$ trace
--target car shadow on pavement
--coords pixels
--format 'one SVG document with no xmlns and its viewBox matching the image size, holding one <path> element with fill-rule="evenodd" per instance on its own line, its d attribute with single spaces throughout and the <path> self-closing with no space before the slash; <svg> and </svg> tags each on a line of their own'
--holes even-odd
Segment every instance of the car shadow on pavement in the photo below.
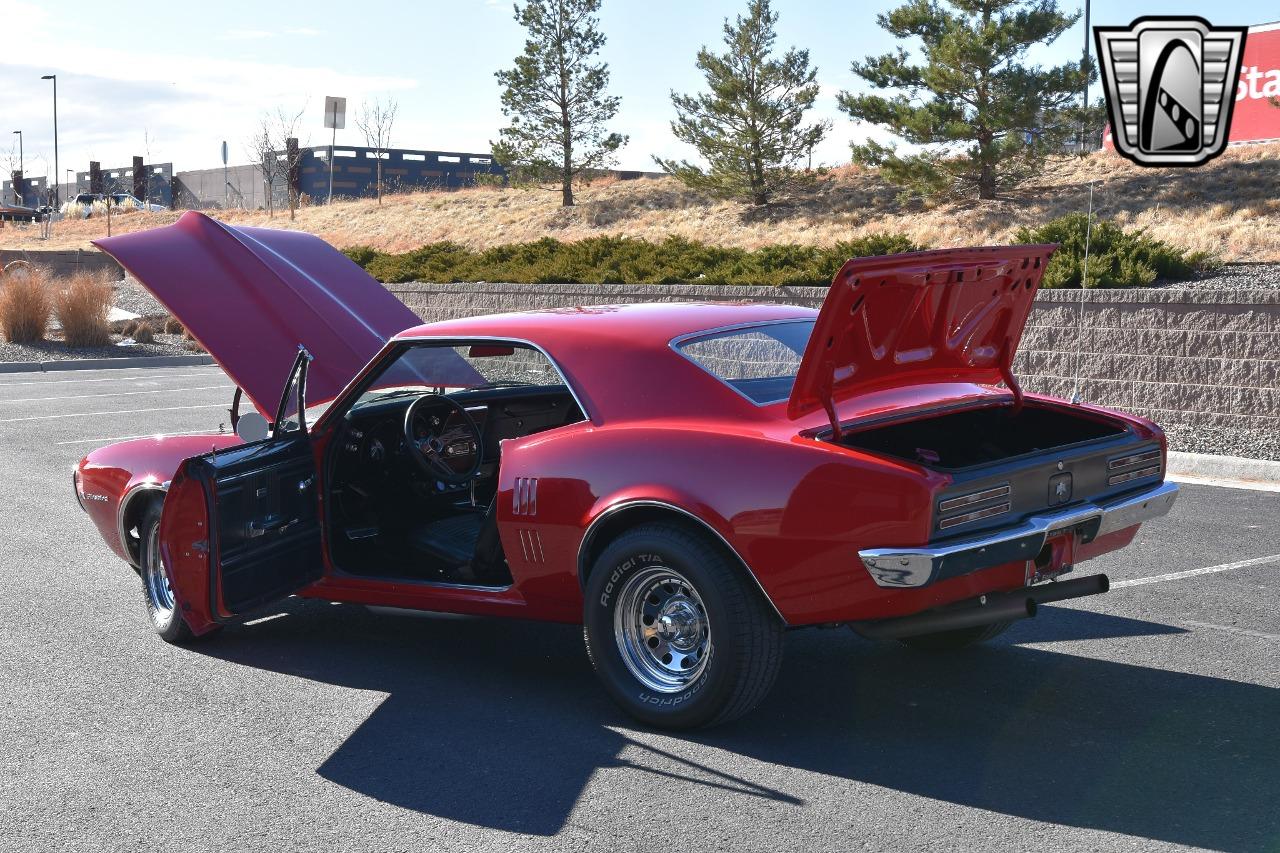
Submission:
<svg viewBox="0 0 1280 853">
<path fill-rule="evenodd" d="M 1063 607 L 1021 626 L 989 646 L 934 656 L 859 640 L 845 630 L 789 633 L 783 672 L 768 700 L 751 715 L 730 726 L 673 738 L 666 750 L 621 715 L 595 683 L 576 627 L 493 620 L 375 615 L 360 608 L 291 600 L 284 617 L 226 631 L 199 651 L 233 662 L 341 686 L 389 693 L 382 704 L 317 770 L 322 777 L 361 794 L 439 817 L 496 829 L 549 836 L 561 831 L 594 774 L 611 768 L 659 774 L 796 807 L 806 805 L 798 795 L 706 766 L 687 757 L 697 743 L 766 762 L 1028 819 L 1229 851 L 1269 849 L 1280 842 L 1280 816 L 1273 797 L 1280 786 L 1280 691 L 1260 686 L 1021 646 L 1017 644 L 1177 633 L 1182 629 Z M 634 758 L 661 758 L 661 769 Z"/>
</svg>

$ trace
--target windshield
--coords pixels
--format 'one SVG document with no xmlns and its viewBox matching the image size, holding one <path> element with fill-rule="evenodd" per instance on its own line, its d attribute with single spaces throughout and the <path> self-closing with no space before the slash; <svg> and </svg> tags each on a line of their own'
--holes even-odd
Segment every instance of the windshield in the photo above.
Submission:
<svg viewBox="0 0 1280 853">
<path fill-rule="evenodd" d="M 435 393 L 519 386 L 564 386 L 563 381 L 555 367 L 540 351 L 526 346 L 502 344 L 476 344 L 463 346 L 421 345 L 408 348 L 376 378 L 355 402 L 354 407 L 400 395 Z"/>
<path fill-rule="evenodd" d="M 805 349 L 814 327 L 814 320 L 798 320 L 738 328 L 684 339 L 676 344 L 677 350 L 708 372 L 757 405 L 765 405 L 786 401 L 790 395 Z"/>
</svg>

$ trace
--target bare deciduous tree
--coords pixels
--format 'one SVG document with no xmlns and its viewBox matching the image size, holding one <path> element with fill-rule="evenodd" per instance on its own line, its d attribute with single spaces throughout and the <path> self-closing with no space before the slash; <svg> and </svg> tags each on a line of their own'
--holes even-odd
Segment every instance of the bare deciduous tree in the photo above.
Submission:
<svg viewBox="0 0 1280 853">
<path fill-rule="evenodd" d="M 383 192 L 383 161 L 391 144 L 392 133 L 398 110 L 398 102 L 390 97 L 384 102 L 380 97 L 370 105 L 367 101 L 362 103 L 361 110 L 356 119 L 356 125 L 365 138 L 366 147 L 373 149 L 376 157 L 376 188 L 378 203 L 381 204 Z"/>
<path fill-rule="evenodd" d="M 253 134 L 246 143 L 245 152 L 260 168 L 262 172 L 269 215 L 274 216 L 276 186 L 284 182 L 291 219 L 295 219 L 298 197 L 289 181 L 289 175 L 298 168 L 305 145 L 301 143 L 292 152 L 287 144 L 290 139 L 297 139 L 302 117 L 306 109 L 305 105 L 296 114 L 278 106 L 274 112 L 263 113 Z"/>
<path fill-rule="evenodd" d="M 18 170 L 20 161 L 18 145 L 15 143 L 11 143 L 9 148 L 0 159 L 4 164 L 3 180 L 12 180 L 14 172 Z M 12 201 L 16 204 L 21 203 L 18 199 L 18 187 L 12 184 L 11 189 L 13 197 Z"/>
<path fill-rule="evenodd" d="M 256 127 L 253 134 L 245 143 L 245 152 L 252 162 L 257 164 L 262 173 L 266 206 L 270 218 L 274 216 L 274 189 L 280 176 L 280 168 L 271 131 L 271 122 L 265 114 Z"/>
</svg>

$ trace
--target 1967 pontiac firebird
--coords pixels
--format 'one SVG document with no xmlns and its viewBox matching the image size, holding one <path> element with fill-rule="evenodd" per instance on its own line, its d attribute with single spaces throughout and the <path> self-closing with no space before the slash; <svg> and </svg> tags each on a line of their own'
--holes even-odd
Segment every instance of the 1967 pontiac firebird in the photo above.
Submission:
<svg viewBox="0 0 1280 853">
<path fill-rule="evenodd" d="M 651 725 L 690 727 L 724 722 L 750 710 L 765 696 L 779 668 L 784 629 L 834 624 L 931 651 L 987 640 L 1043 603 L 1107 591 L 1105 575 L 1060 579 L 1084 560 L 1128 545 L 1141 522 L 1169 511 L 1178 487 L 1163 481 L 1166 442 L 1160 428 L 1139 417 L 1021 392 L 1010 366 L 1052 246 L 1035 245 L 931 251 L 849 261 L 837 274 L 821 310 L 761 304 L 653 304 L 544 310 L 421 324 L 410 310 L 341 254 L 310 234 L 225 226 L 193 211 L 172 226 L 99 241 L 183 323 L 238 385 L 231 413 L 236 435 L 157 436 L 92 451 L 74 470 L 75 495 L 113 549 L 139 572 L 152 625 L 167 642 L 191 641 L 289 594 L 364 604 L 583 624 L 588 654 L 607 691 L 628 712 Z M 238 413 L 242 395 L 257 411 Z"/>
</svg>

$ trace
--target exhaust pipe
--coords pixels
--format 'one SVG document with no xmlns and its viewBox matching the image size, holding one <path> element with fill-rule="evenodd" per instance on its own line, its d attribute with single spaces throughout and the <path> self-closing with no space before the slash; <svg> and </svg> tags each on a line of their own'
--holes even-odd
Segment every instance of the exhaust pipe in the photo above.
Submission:
<svg viewBox="0 0 1280 853">
<path fill-rule="evenodd" d="M 1106 575 L 1102 574 L 1004 593 L 989 594 L 948 609 L 930 611 L 892 619 L 849 623 L 854 632 L 870 639 L 893 639 L 974 627 L 1034 617 L 1040 604 L 1103 593 L 1109 590 L 1109 580 Z"/>
<path fill-rule="evenodd" d="M 1021 594 L 1017 596 L 1007 595 L 1003 596 L 989 595 L 970 602 L 965 606 L 953 609 L 929 611 L 898 618 L 868 622 L 850 623 L 855 632 L 872 639 L 894 639 L 918 635 L 973 627 L 1005 621 L 1034 617 L 1037 610 L 1036 600 Z"/>
<path fill-rule="evenodd" d="M 1091 595 L 1106 593 L 1109 589 L 1109 578 L 1104 573 L 1065 581 L 1058 581 L 1021 590 L 1016 594 L 1030 596 L 1038 605 Z"/>
</svg>

